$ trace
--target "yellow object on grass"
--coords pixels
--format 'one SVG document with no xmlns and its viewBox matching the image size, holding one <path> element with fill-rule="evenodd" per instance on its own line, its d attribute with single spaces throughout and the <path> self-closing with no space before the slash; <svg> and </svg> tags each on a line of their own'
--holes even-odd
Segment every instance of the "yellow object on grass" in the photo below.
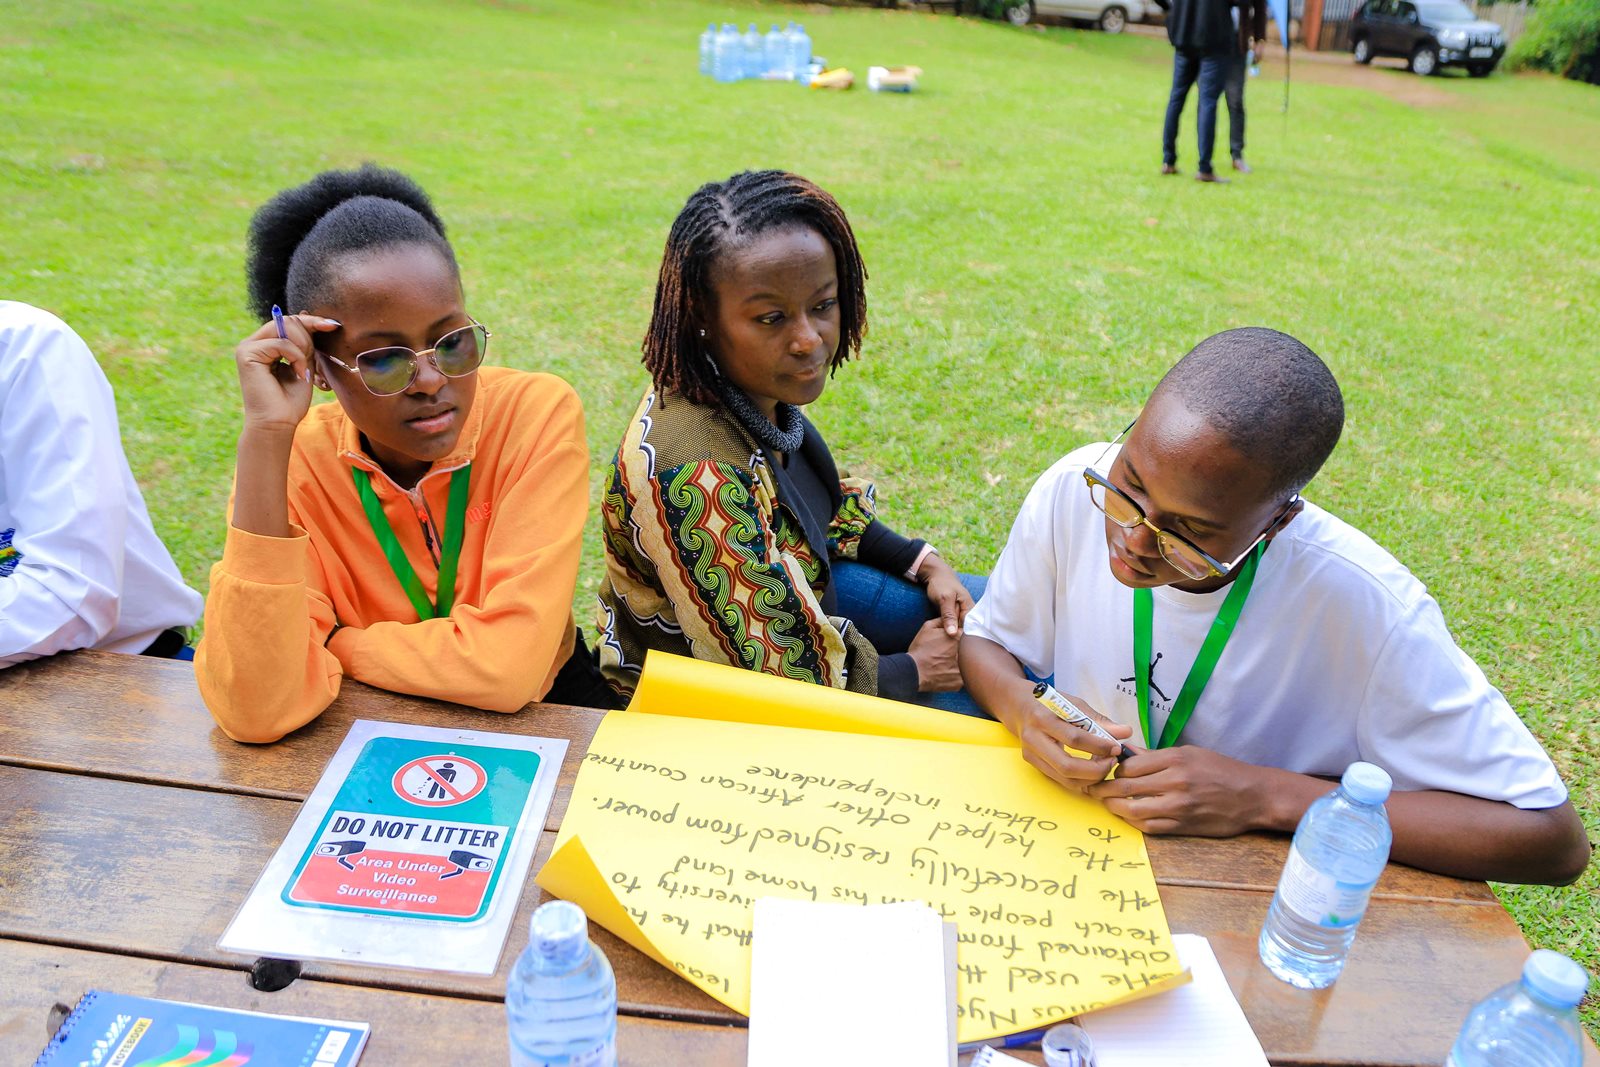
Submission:
<svg viewBox="0 0 1600 1067">
<path fill-rule="evenodd" d="M 607 714 L 588 749 L 552 857 L 537 876 L 538 885 L 582 905 L 596 921 L 735 1010 L 748 1013 L 752 905 L 761 896 L 862 904 L 923 899 L 958 927 L 959 1039 L 966 1042 L 1046 1025 L 1084 1011 L 1183 983 L 1141 834 L 1093 800 L 1063 790 L 1024 762 L 1014 740 L 998 724 L 652 652 L 629 711 Z"/>
<path fill-rule="evenodd" d="M 847 68 L 830 68 L 812 76 L 809 82 L 810 88 L 850 89 L 854 82 L 853 73 Z"/>
</svg>

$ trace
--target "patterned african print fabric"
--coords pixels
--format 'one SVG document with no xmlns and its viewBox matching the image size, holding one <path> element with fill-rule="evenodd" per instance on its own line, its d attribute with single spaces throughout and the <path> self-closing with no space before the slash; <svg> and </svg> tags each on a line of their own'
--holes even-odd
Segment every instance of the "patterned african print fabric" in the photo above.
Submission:
<svg viewBox="0 0 1600 1067">
<path fill-rule="evenodd" d="M 873 486 L 859 479 L 841 478 L 836 512 L 824 533 L 821 556 L 796 513 L 779 500 L 775 473 L 759 444 L 726 412 L 652 389 L 645 394 L 612 461 L 602 493 L 601 510 L 606 569 L 599 593 L 597 616 L 601 668 L 609 683 L 624 696 L 632 694 L 648 648 L 859 692 L 876 693 L 878 653 L 847 619 L 827 613 L 828 569 L 831 559 L 852 559 L 876 512 Z M 806 430 L 824 450 L 814 426 Z"/>
</svg>

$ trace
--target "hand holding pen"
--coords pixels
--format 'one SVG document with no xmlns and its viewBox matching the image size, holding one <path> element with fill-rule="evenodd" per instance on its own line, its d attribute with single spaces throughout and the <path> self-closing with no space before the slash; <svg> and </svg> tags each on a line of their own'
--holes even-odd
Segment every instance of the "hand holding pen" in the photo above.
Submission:
<svg viewBox="0 0 1600 1067">
<path fill-rule="evenodd" d="M 1064 696 L 1047 683 L 1041 682 L 1036 684 L 1033 691 L 1035 699 L 1046 706 L 1061 720 L 1088 732 L 1101 739 L 1118 745 L 1116 760 L 1120 762 L 1134 755 L 1133 750 L 1123 744 L 1093 717 L 1068 698 Z"/>
<path fill-rule="evenodd" d="M 277 433 L 292 433 L 309 408 L 311 397 L 310 375 L 315 351 L 312 341 L 313 333 L 337 330 L 340 324 L 334 320 L 307 314 L 286 316 L 274 305 L 271 318 L 237 346 L 235 352 L 247 430 Z"/>
<path fill-rule="evenodd" d="M 1104 780 L 1121 762 L 1136 753 L 1122 741 L 1133 732 L 1123 724 L 1099 722 L 1074 700 L 1043 684 L 1037 687 L 1031 684 L 1017 695 L 1028 694 L 1027 710 L 1013 725 L 1023 745 L 1024 758 L 1032 765 L 1063 786 L 1080 791 Z"/>
</svg>

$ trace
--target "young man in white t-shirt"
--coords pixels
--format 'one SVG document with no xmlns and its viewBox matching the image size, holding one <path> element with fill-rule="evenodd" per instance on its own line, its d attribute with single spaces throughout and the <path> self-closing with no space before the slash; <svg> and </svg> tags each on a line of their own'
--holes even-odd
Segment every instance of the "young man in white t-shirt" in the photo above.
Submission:
<svg viewBox="0 0 1600 1067">
<path fill-rule="evenodd" d="M 1109 809 L 1145 832 L 1225 836 L 1253 830 L 1292 831 L 1305 811 L 1354 760 L 1374 762 L 1392 774 L 1393 860 L 1467 878 L 1566 884 L 1580 876 L 1591 855 L 1584 828 L 1550 759 L 1476 664 L 1457 647 L 1423 584 L 1370 538 L 1298 495 L 1332 451 L 1343 425 L 1343 399 L 1329 370 L 1305 345 L 1276 331 L 1250 327 L 1206 339 L 1168 372 L 1118 446 L 1102 444 L 1073 451 L 1044 474 L 1029 493 L 982 598 L 967 618 L 960 656 L 965 683 L 978 702 L 1021 738 L 1027 760 L 1058 783 L 1103 799 Z M 1054 688 L 1101 717 L 1135 754 L 1116 763 L 1117 746 L 1064 723 L 1033 697 L 1035 678 L 1053 679 Z"/>
</svg>

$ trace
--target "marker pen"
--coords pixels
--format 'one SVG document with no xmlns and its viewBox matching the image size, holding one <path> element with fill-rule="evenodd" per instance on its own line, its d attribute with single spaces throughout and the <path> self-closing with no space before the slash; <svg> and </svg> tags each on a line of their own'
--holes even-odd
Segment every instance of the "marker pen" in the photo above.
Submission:
<svg viewBox="0 0 1600 1067">
<path fill-rule="evenodd" d="M 962 1043 L 958 1045 L 958 1053 L 963 1055 L 969 1052 L 974 1052 L 986 1047 L 1002 1049 L 1009 1048 L 1020 1048 L 1038 1046 L 1046 1032 L 1046 1029 L 1036 1029 L 973 1042 Z"/>
<path fill-rule="evenodd" d="M 1041 682 L 1035 685 L 1033 692 L 1036 699 L 1047 707 L 1060 719 L 1103 739 L 1119 744 L 1121 749 L 1116 758 L 1119 762 L 1134 755 L 1133 751 L 1116 739 L 1092 717 L 1088 715 L 1048 684 Z"/>
</svg>

